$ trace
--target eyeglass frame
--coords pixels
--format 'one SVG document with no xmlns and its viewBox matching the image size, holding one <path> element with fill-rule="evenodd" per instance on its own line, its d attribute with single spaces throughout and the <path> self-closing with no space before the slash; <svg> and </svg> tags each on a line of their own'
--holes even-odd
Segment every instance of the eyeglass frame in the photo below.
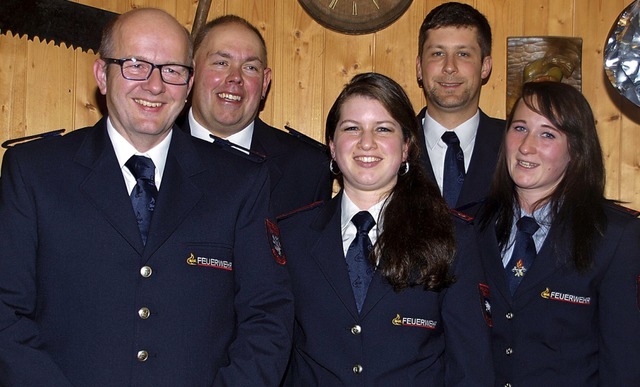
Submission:
<svg viewBox="0 0 640 387">
<path fill-rule="evenodd" d="M 181 64 L 173 63 L 159 64 L 155 64 L 151 62 L 144 60 L 138 59 L 134 57 L 128 58 L 122 58 L 118 59 L 114 58 L 100 58 L 107 64 L 118 64 L 121 70 L 121 74 L 124 79 L 134 81 L 145 81 L 149 79 L 156 67 L 159 71 L 161 79 L 164 83 L 172 85 L 181 86 L 188 85 L 193 75 L 194 70 L 193 67 Z M 140 62 L 145 63 L 151 66 L 150 70 L 146 77 L 141 79 L 136 78 L 136 79 L 128 77 L 124 74 L 124 68 L 123 66 L 126 61 Z M 162 70 L 164 66 L 179 66 L 187 69 L 188 73 L 185 83 L 178 83 L 168 82 L 164 77 Z"/>
</svg>

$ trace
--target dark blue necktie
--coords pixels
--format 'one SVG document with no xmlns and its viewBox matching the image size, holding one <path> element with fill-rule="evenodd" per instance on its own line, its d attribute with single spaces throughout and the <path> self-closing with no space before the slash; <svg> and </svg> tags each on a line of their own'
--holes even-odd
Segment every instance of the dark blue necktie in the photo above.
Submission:
<svg viewBox="0 0 640 387">
<path fill-rule="evenodd" d="M 465 177 L 464 158 L 464 154 L 461 148 L 459 139 L 454 131 L 446 131 L 441 137 L 444 143 L 447 144 L 447 150 L 445 154 L 443 176 L 443 196 L 449 207 L 454 208 L 456 205 Z"/>
<path fill-rule="evenodd" d="M 372 244 L 370 239 L 368 233 L 376 223 L 368 211 L 362 211 L 354 215 L 351 221 L 357 228 L 357 233 L 355 238 L 350 245 L 347 251 L 346 258 L 349 274 L 358 311 L 359 313 L 366 297 L 369 284 L 373 275 L 374 269 L 368 258 L 372 248 Z"/>
<path fill-rule="evenodd" d="M 131 200 L 138 224 L 143 243 L 146 244 L 152 215 L 154 210 L 158 192 L 154 182 L 155 170 L 155 166 L 152 160 L 147 157 L 134 155 L 124 164 L 131 172 L 137 182 L 130 195 Z"/>
<path fill-rule="evenodd" d="M 532 217 L 524 216 L 516 222 L 517 230 L 514 249 L 510 260 L 505 268 L 509 287 L 513 296 L 523 277 L 530 268 L 536 256 L 536 250 L 532 235 L 538 230 L 539 226 Z"/>
</svg>

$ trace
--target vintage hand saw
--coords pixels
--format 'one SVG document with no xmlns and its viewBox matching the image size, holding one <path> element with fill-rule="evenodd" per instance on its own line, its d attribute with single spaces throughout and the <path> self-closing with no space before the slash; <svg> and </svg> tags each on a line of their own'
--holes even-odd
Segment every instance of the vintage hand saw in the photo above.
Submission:
<svg viewBox="0 0 640 387">
<path fill-rule="evenodd" d="M 0 33 L 5 34 L 9 31 L 15 35 L 22 36 L 26 35 L 31 40 L 37 37 L 41 41 L 48 42 L 52 41 L 57 45 L 63 44 L 86 51 L 90 49 L 96 52 L 99 48 L 102 30 L 106 23 L 118 14 L 65 0 L 0 0 Z"/>
</svg>

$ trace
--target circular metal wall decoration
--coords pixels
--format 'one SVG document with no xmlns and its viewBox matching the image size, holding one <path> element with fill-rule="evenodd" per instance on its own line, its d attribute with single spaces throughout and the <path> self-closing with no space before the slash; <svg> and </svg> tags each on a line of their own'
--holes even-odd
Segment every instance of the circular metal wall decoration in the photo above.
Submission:
<svg viewBox="0 0 640 387">
<path fill-rule="evenodd" d="M 612 27 L 611 31 L 606 43 L 604 53 L 604 66 L 606 75 L 613 86 L 625 97 L 638 106 L 640 105 L 640 1 L 636 0 L 624 9 Z"/>
<path fill-rule="evenodd" d="M 299 0 L 299 3 L 312 18 L 325 27 L 335 31 L 347 34 L 365 34 L 374 32 L 383 29 L 391 24 L 404 14 L 411 4 L 413 0 Z"/>
</svg>

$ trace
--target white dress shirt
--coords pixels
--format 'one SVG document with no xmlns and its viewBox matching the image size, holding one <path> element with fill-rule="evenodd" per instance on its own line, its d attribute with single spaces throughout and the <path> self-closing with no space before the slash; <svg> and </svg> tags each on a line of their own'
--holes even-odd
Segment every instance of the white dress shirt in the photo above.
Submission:
<svg viewBox="0 0 640 387">
<path fill-rule="evenodd" d="M 240 131 L 226 138 L 225 139 L 234 144 L 238 145 L 243 148 L 235 148 L 245 153 L 249 153 L 245 149 L 250 149 L 254 128 L 254 120 L 249 125 Z M 198 122 L 193 115 L 192 108 L 190 108 L 188 113 L 191 135 L 194 137 L 210 142 L 214 142 L 214 139 L 209 135 L 212 133 Z"/>
<path fill-rule="evenodd" d="M 346 256 L 347 251 L 352 242 L 355 238 L 357 233 L 357 228 L 351 221 L 352 217 L 357 213 L 364 210 L 368 211 L 376 222 L 375 224 L 368 234 L 372 244 L 375 245 L 377 237 L 382 230 L 383 215 L 382 210 L 387 199 L 385 199 L 377 203 L 368 209 L 361 209 L 356 206 L 343 190 L 343 194 L 341 204 L 341 229 L 344 255 Z"/>
<path fill-rule="evenodd" d="M 438 185 L 442 194 L 443 191 L 443 180 L 444 160 L 447 149 L 447 145 L 441 138 L 447 129 L 428 115 L 428 108 L 422 123 L 424 132 L 427 151 L 435 176 Z M 460 142 L 460 146 L 464 154 L 464 159 L 465 171 L 468 171 L 471 157 L 473 152 L 476 137 L 480 119 L 479 110 L 475 115 L 465 122 L 453 129 L 458 137 Z"/>
<path fill-rule="evenodd" d="M 172 131 L 157 145 L 144 153 L 138 152 L 113 126 L 109 117 L 107 120 L 107 132 L 112 144 L 119 164 L 127 187 L 129 195 L 137 183 L 131 172 L 125 165 L 131 156 L 136 155 L 145 156 L 151 158 L 155 166 L 155 174 L 154 179 L 156 187 L 159 191 L 161 183 L 164 169 L 166 162 L 168 151 L 172 135 Z"/>
</svg>

